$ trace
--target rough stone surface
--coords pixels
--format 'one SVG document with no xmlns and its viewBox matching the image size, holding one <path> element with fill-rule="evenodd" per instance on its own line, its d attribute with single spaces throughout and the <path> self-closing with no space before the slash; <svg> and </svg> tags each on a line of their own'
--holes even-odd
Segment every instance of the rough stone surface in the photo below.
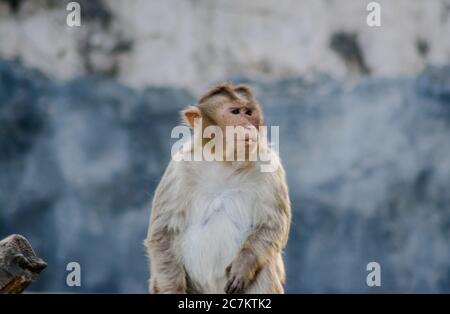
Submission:
<svg viewBox="0 0 450 314">
<path fill-rule="evenodd" d="M 0 241 L 0 293 L 6 293 L 13 294 L 22 293 L 32 282 L 36 280 L 39 274 L 47 265 L 41 258 L 37 257 L 27 239 L 20 235 L 14 234 Z"/>
<path fill-rule="evenodd" d="M 333 75 L 337 80 L 358 81 L 367 75 L 394 77 L 401 75 L 416 75 L 428 64 L 448 64 L 450 60 L 450 40 L 446 40 L 450 31 L 450 6 L 447 0 L 424 1 L 420 0 L 379 0 L 381 7 L 381 27 L 369 27 L 366 23 L 368 1 L 352 0 L 279 1 L 263 0 L 232 1 L 224 0 L 210 1 L 206 0 L 135 0 L 131 1 L 113 0 L 80 0 L 82 12 L 82 26 L 71 28 L 66 25 L 66 0 L 14 1 L 2 0 L 0 4 L 0 57 L 20 60 L 58 79 L 68 79 L 91 73 L 100 73 L 113 76 L 128 86 L 143 87 L 150 85 L 183 87 L 198 91 L 204 90 L 211 83 L 231 76 L 244 75 L 262 79 L 269 79 L 302 76 L 315 76 L 323 72 Z"/>
<path fill-rule="evenodd" d="M 325 76 L 313 82 L 302 78 L 268 81 L 231 77 L 233 81 L 248 82 L 254 86 L 266 112 L 269 125 L 280 125 L 280 153 L 286 167 L 293 207 L 293 224 L 286 255 L 288 276 L 287 292 L 450 292 L 450 144 L 450 103 L 448 86 L 449 66 L 428 68 L 415 78 L 367 79 L 350 89 Z M 32 288 L 37 291 L 146 292 L 148 276 L 147 261 L 142 243 L 146 235 L 153 191 L 170 157 L 172 127 L 179 124 L 179 109 L 195 102 L 194 96 L 185 90 L 169 87 L 134 90 L 108 79 L 89 76 L 63 82 L 50 80 L 38 72 L 12 62 L 0 62 L 0 238 L 15 232 L 25 234 L 52 267 L 52 271 L 44 272 Z M 82 268 L 82 287 L 69 289 L 65 284 L 67 262 L 79 262 Z M 382 285 L 379 289 L 366 286 L 366 264 L 372 261 L 381 263 Z"/>
</svg>

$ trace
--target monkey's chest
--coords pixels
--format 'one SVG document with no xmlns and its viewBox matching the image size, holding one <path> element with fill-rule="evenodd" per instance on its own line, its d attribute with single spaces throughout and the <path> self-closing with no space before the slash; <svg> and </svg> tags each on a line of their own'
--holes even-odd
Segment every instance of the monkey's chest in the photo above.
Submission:
<svg viewBox="0 0 450 314">
<path fill-rule="evenodd" d="M 193 206 L 187 213 L 187 221 L 186 228 L 182 235 L 182 259 L 189 276 L 204 292 L 215 293 L 222 293 L 226 281 L 225 274 L 225 269 L 235 257 L 253 224 L 252 205 L 246 193 L 237 189 L 229 189 L 218 194 L 208 193 L 192 201 Z"/>
</svg>

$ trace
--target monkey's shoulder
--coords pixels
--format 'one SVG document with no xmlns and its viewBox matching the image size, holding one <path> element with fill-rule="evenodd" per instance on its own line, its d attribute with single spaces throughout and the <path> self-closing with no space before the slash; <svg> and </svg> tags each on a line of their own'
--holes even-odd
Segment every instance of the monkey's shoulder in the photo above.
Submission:
<svg viewBox="0 0 450 314">
<path fill-rule="evenodd" d="M 218 182 L 228 182 L 232 183 L 245 182 L 249 183 L 254 182 L 260 184 L 278 176 L 284 172 L 280 164 L 275 171 L 261 171 L 261 162 L 232 162 L 210 161 L 185 161 L 175 162 L 173 161 L 171 166 L 180 176 L 183 181 L 194 183 L 199 181 Z"/>
</svg>

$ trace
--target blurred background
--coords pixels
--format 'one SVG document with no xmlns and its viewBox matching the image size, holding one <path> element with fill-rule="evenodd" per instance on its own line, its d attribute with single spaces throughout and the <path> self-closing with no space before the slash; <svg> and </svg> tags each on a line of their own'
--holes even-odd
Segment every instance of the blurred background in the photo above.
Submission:
<svg viewBox="0 0 450 314">
<path fill-rule="evenodd" d="M 78 1 L 81 6 L 81 27 L 69 27 L 66 23 L 68 1 L 46 0 L 0 0 L 0 239 L 12 233 L 23 233 L 49 265 L 29 290 L 43 292 L 147 292 L 148 264 L 142 243 L 146 235 L 153 192 L 169 160 L 171 145 L 170 130 L 179 123 L 178 110 L 195 102 L 200 93 L 213 84 L 226 80 L 251 84 L 266 113 L 268 125 L 280 125 L 280 155 L 286 167 L 293 207 L 293 222 L 286 252 L 287 292 L 450 292 L 450 0 L 425 1 L 421 0 L 377 1 L 381 6 L 381 27 L 369 27 L 366 23 L 368 0 L 260 1 L 154 0 L 148 1 L 90 0 Z M 81 264 L 82 287 L 66 287 L 66 264 L 74 261 Z M 381 264 L 381 287 L 370 288 L 366 284 L 366 265 L 373 260 Z"/>
</svg>

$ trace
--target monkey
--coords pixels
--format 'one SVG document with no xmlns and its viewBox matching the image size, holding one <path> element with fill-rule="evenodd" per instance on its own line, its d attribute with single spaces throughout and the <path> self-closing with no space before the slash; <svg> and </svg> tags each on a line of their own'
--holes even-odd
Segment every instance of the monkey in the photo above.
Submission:
<svg viewBox="0 0 450 314">
<path fill-rule="evenodd" d="M 149 293 L 225 293 L 272 294 L 284 293 L 285 273 L 283 251 L 287 243 L 291 220 L 291 206 L 285 172 L 277 155 L 266 145 L 266 149 L 278 165 L 274 172 L 261 172 L 256 161 L 170 161 L 154 193 L 147 237 L 144 242 L 150 263 Z M 236 126 L 260 128 L 265 122 L 261 106 L 254 96 L 252 89 L 248 85 L 227 83 L 217 84 L 200 97 L 196 105 L 185 108 L 181 113 L 183 121 L 193 129 L 200 120 L 203 129 L 213 125 L 223 129 L 227 126 Z M 187 149 L 190 153 L 194 145 L 205 145 L 204 138 L 197 140 Z"/>
</svg>

